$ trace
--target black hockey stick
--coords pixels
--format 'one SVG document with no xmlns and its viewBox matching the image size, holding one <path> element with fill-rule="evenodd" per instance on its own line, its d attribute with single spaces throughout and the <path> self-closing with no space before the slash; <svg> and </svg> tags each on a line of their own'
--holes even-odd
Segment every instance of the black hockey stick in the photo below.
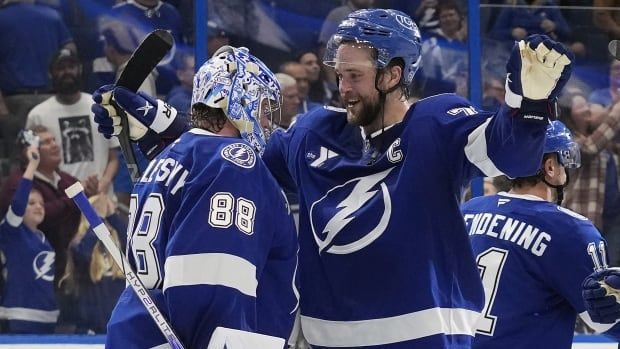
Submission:
<svg viewBox="0 0 620 349">
<path fill-rule="evenodd" d="M 137 92 L 144 81 L 171 49 L 174 41 L 172 35 L 166 30 L 157 29 L 148 35 L 134 52 L 114 85 L 123 87 L 133 92 Z M 129 127 L 126 113 L 113 102 L 111 102 L 119 112 L 121 120 L 121 130 L 118 136 L 119 143 L 131 178 L 133 183 L 137 182 L 141 176 L 141 172 L 138 166 L 129 137 Z"/>
<path fill-rule="evenodd" d="M 173 349 L 184 349 L 183 345 L 169 323 L 158 308 L 150 296 L 147 289 L 133 270 L 122 251 L 114 242 L 108 229 L 97 214 L 85 195 L 82 186 L 80 182 L 76 182 L 65 190 L 66 195 L 73 200 L 87 220 L 91 228 L 102 243 L 116 264 L 124 273 L 127 281 L 133 289 L 136 294 L 159 329 Z"/>
</svg>

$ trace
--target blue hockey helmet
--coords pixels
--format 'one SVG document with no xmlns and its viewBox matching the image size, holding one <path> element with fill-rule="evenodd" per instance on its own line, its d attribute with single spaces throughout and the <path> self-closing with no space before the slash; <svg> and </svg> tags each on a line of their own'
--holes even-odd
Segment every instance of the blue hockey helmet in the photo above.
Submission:
<svg viewBox="0 0 620 349">
<path fill-rule="evenodd" d="M 546 135 L 544 147 L 544 153 L 557 153 L 559 163 L 566 168 L 579 168 L 581 164 L 581 158 L 578 144 L 573 141 L 570 131 L 561 121 L 555 120 L 549 124 L 546 130 Z"/>
<path fill-rule="evenodd" d="M 275 76 L 264 63 L 250 53 L 246 47 L 236 48 L 229 46 L 223 46 L 208 61 L 204 63 L 194 77 L 194 84 L 191 105 L 198 103 L 214 108 L 222 109 L 227 117 L 239 131 L 241 135 L 259 154 L 263 153 L 266 143 L 266 137 L 260 120 L 267 115 L 279 109 L 281 104 L 281 93 L 280 86 Z"/>
<path fill-rule="evenodd" d="M 401 58 L 404 62 L 404 69 L 401 83 L 409 87 L 420 64 L 421 52 L 421 38 L 419 30 L 414 21 L 407 15 L 400 11 L 389 9 L 363 9 L 351 13 L 339 25 L 336 32 L 328 42 L 323 64 L 330 66 L 335 66 L 338 47 L 344 42 L 351 42 L 368 45 L 377 50 L 376 65 L 378 69 L 385 68 L 394 58 Z"/>
</svg>

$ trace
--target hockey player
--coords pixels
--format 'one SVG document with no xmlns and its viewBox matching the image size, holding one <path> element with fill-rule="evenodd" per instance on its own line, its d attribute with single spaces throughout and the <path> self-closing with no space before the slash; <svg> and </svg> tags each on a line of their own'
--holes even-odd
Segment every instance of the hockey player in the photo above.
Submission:
<svg viewBox="0 0 620 349">
<path fill-rule="evenodd" d="M 45 216 L 44 200 L 41 193 L 36 189 L 32 190 L 32 181 L 40 161 L 39 138 L 30 131 L 24 131 L 19 137 L 21 142 L 27 147 L 23 152 L 28 162 L 6 215 L 0 223 L 0 247 L 4 259 L 5 283 L 0 303 L 0 318 L 8 320 L 8 332 L 26 334 L 53 334 L 59 313 L 54 292 L 55 252 L 45 236 L 38 228 Z"/>
<path fill-rule="evenodd" d="M 527 176 L 536 172 L 541 160 L 547 116 L 556 97 L 570 75 L 572 55 L 561 45 L 544 36 L 534 36 L 516 44 L 508 64 L 506 104 L 496 114 L 480 111 L 463 98 L 449 94 L 424 99 L 411 106 L 406 100 L 420 57 L 420 33 L 410 17 L 396 10 L 373 9 L 353 12 L 341 24 L 327 46 L 326 64 L 335 68 L 346 109 L 320 108 L 298 118 L 297 123 L 286 132 L 277 132 L 270 138 L 263 158 L 283 186 L 297 188 L 300 201 L 300 257 L 301 323 L 304 334 L 313 348 L 344 348 L 378 346 L 382 348 L 468 348 L 474 335 L 476 322 L 484 303 L 484 293 L 459 208 L 461 187 L 475 176 Z M 152 127 L 152 121 L 126 103 L 118 101 L 140 124 Z M 99 113 L 97 117 L 102 133 L 116 134 L 108 114 Z"/>
<path fill-rule="evenodd" d="M 571 348 L 577 314 L 592 328 L 599 332 L 608 331 L 612 326 L 593 322 L 587 313 L 581 294 L 582 280 L 593 271 L 606 267 L 607 258 L 605 241 L 591 222 L 587 218 L 560 206 L 564 188 L 568 182 L 567 169 L 580 167 L 579 147 L 572 139 L 567 127 L 559 121 L 553 121 L 547 129 L 542 166 L 536 175 L 512 179 L 512 191 L 475 198 L 462 205 L 462 209 L 486 295 L 486 300 L 482 315 L 477 324 L 476 333 L 472 347 L 476 349 L 499 348 Z"/>
<path fill-rule="evenodd" d="M 194 79 L 191 116 L 192 128 L 152 160 L 140 180 L 135 185 L 131 199 L 128 233 L 128 259 L 179 337 L 187 348 L 207 348 L 212 332 L 219 326 L 285 338 L 290 335 L 298 299 L 294 279 L 297 256 L 296 232 L 282 192 L 259 156 L 265 143 L 259 124 L 260 114 L 269 112 L 280 101 L 280 90 L 273 74 L 245 49 L 226 47 L 217 53 L 201 67 Z M 150 348 L 167 343 L 133 291 L 128 287 L 121 296 L 108 324 L 106 348 Z M 146 95 L 136 95 L 124 89 L 104 86 L 95 93 L 96 111 L 116 112 L 109 103 L 110 99 L 140 101 L 144 98 L 158 105 Z M 175 113 L 162 104 L 160 109 L 150 112 L 156 126 L 174 120 Z"/>
</svg>

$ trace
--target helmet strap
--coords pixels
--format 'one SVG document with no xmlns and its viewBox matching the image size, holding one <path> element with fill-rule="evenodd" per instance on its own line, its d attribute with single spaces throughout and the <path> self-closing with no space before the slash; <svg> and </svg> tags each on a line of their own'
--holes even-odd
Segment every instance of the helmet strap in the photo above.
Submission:
<svg viewBox="0 0 620 349">
<path fill-rule="evenodd" d="M 569 183 L 570 179 L 568 171 L 566 171 L 566 180 L 563 184 L 559 185 L 554 185 L 550 183 L 545 179 L 545 175 L 543 170 L 541 170 L 540 173 L 540 177 L 541 179 L 547 186 L 556 190 L 556 203 L 559 207 L 560 206 L 563 200 L 564 196 L 564 189 Z"/>
</svg>

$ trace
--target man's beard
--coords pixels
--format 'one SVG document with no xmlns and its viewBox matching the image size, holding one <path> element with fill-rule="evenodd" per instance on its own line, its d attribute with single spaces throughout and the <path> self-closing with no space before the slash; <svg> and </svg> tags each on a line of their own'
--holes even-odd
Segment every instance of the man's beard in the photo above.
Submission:
<svg viewBox="0 0 620 349">
<path fill-rule="evenodd" d="M 367 126 L 374 122 L 380 114 L 382 106 L 378 101 L 373 102 L 365 99 L 360 98 L 361 108 L 360 112 L 356 115 L 352 115 L 350 111 L 348 111 L 349 116 L 349 122 L 352 124 L 363 127 Z"/>
<path fill-rule="evenodd" d="M 80 89 L 80 83 L 78 77 L 59 77 L 53 80 L 53 88 L 56 93 L 63 94 L 72 94 L 78 92 Z"/>
</svg>

